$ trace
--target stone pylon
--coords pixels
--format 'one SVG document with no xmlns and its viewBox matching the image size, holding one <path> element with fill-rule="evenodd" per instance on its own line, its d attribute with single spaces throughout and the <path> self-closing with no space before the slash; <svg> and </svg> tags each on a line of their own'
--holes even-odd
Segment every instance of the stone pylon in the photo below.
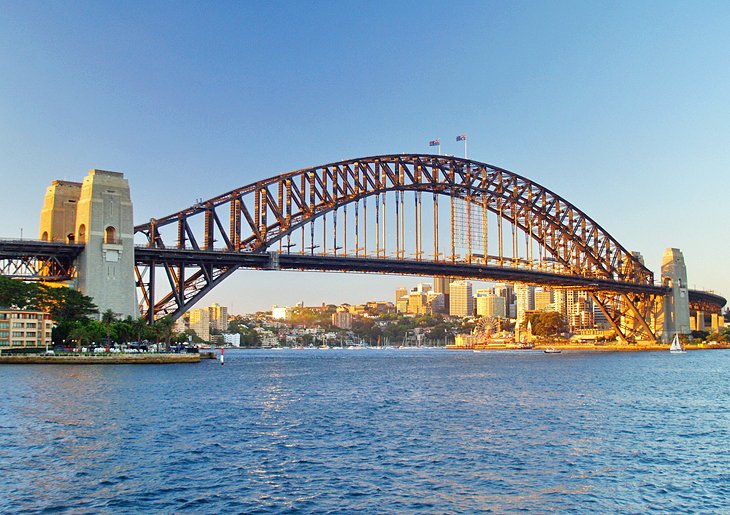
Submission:
<svg viewBox="0 0 730 515">
<path fill-rule="evenodd" d="M 663 254 L 661 271 L 662 285 L 671 288 L 671 293 L 664 297 L 663 314 L 664 315 L 662 340 L 667 343 L 673 338 L 674 334 L 687 335 L 691 334 L 688 290 L 686 266 L 681 251 L 675 248 L 667 248 Z"/>
<path fill-rule="evenodd" d="M 77 275 L 74 286 L 93 299 L 101 313 L 109 309 L 121 317 L 131 316 L 135 318 L 139 316 L 136 295 L 134 270 L 133 209 L 128 182 L 122 173 L 92 169 L 81 183 L 54 181 L 47 191 L 41 217 L 40 237 L 45 240 L 84 244 L 85 248 L 76 262 Z"/>
</svg>

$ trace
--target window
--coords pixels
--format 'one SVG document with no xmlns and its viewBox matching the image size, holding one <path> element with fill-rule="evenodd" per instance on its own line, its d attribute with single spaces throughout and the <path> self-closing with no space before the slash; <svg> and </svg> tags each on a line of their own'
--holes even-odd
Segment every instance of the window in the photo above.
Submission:
<svg viewBox="0 0 730 515">
<path fill-rule="evenodd" d="M 46 231 L 44 231 L 41 237 L 42 240 L 44 241 L 48 241 L 49 237 L 48 232 Z"/>
<path fill-rule="evenodd" d="M 0 328 L 7 328 L 9 327 L 9 323 L 7 322 L 0 322 Z"/>
<path fill-rule="evenodd" d="M 78 239 L 79 243 L 85 243 L 86 235 L 85 236 L 86 230 L 85 225 L 81 224 L 78 229 Z"/>
<path fill-rule="evenodd" d="M 26 328 L 36 328 L 36 323 L 34 323 L 28 322 L 30 323 L 26 323 Z"/>
<path fill-rule="evenodd" d="M 9 332 L 7 331 L 0 331 L 0 338 L 6 338 L 6 340 L 9 336 Z"/>
<path fill-rule="evenodd" d="M 36 332 L 32 331 L 30 332 L 26 332 L 25 336 L 27 337 L 25 338 L 35 338 L 36 336 Z"/>
<path fill-rule="evenodd" d="M 18 337 L 23 337 L 24 335 L 25 334 L 21 331 L 13 331 L 12 334 L 12 336 L 17 338 Z"/>
<path fill-rule="evenodd" d="M 117 242 L 117 238 L 116 229 L 112 226 L 108 226 L 105 230 L 105 243 L 110 244 L 116 244 Z"/>
<path fill-rule="evenodd" d="M 22 328 L 24 327 L 24 323 L 20 322 L 13 322 L 12 327 L 15 328 Z"/>
</svg>

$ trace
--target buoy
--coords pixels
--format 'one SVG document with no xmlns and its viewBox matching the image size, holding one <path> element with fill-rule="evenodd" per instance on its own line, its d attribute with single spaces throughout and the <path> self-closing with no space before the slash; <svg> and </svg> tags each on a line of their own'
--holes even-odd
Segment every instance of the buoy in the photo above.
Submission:
<svg viewBox="0 0 730 515">
<path fill-rule="evenodd" d="M 220 359 L 221 366 L 222 365 L 224 365 L 224 348 L 221 348 Z"/>
</svg>

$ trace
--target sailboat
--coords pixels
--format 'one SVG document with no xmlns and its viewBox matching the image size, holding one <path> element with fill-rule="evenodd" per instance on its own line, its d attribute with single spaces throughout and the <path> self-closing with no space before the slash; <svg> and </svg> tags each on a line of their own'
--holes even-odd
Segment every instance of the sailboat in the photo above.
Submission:
<svg viewBox="0 0 730 515">
<path fill-rule="evenodd" d="M 678 334 L 675 333 L 675 335 L 672 341 L 670 348 L 670 353 L 686 353 L 686 351 L 681 344 L 679 339 Z"/>
</svg>

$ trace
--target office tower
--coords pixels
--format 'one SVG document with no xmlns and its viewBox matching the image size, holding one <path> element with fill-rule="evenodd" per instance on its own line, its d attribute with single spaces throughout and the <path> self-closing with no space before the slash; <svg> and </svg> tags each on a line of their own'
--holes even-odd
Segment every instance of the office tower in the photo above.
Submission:
<svg viewBox="0 0 730 515">
<path fill-rule="evenodd" d="M 455 316 L 472 316 L 474 311 L 474 300 L 472 294 L 472 284 L 465 281 L 455 281 L 450 284 L 450 315 Z"/>
<path fill-rule="evenodd" d="M 215 303 L 208 308 L 211 328 L 220 332 L 225 332 L 228 328 L 228 311 L 227 307 L 218 305 L 219 304 Z"/>
<path fill-rule="evenodd" d="M 203 309 L 194 309 L 189 311 L 189 328 L 195 331 L 196 335 L 204 341 L 210 341 L 210 318 L 208 308 Z"/>
<path fill-rule="evenodd" d="M 524 324 L 526 312 L 534 310 L 534 287 L 523 283 L 519 283 L 515 285 L 516 313 L 517 323 Z"/>
<path fill-rule="evenodd" d="M 553 303 L 553 292 L 547 289 L 543 289 L 534 292 L 534 309 L 538 311 L 544 311 L 550 308 Z"/>
<path fill-rule="evenodd" d="M 486 295 L 479 295 L 475 298 L 476 302 L 476 314 L 485 317 L 495 317 L 506 318 L 507 314 L 506 307 L 506 300 L 504 297 L 500 297 L 493 294 Z"/>
</svg>

